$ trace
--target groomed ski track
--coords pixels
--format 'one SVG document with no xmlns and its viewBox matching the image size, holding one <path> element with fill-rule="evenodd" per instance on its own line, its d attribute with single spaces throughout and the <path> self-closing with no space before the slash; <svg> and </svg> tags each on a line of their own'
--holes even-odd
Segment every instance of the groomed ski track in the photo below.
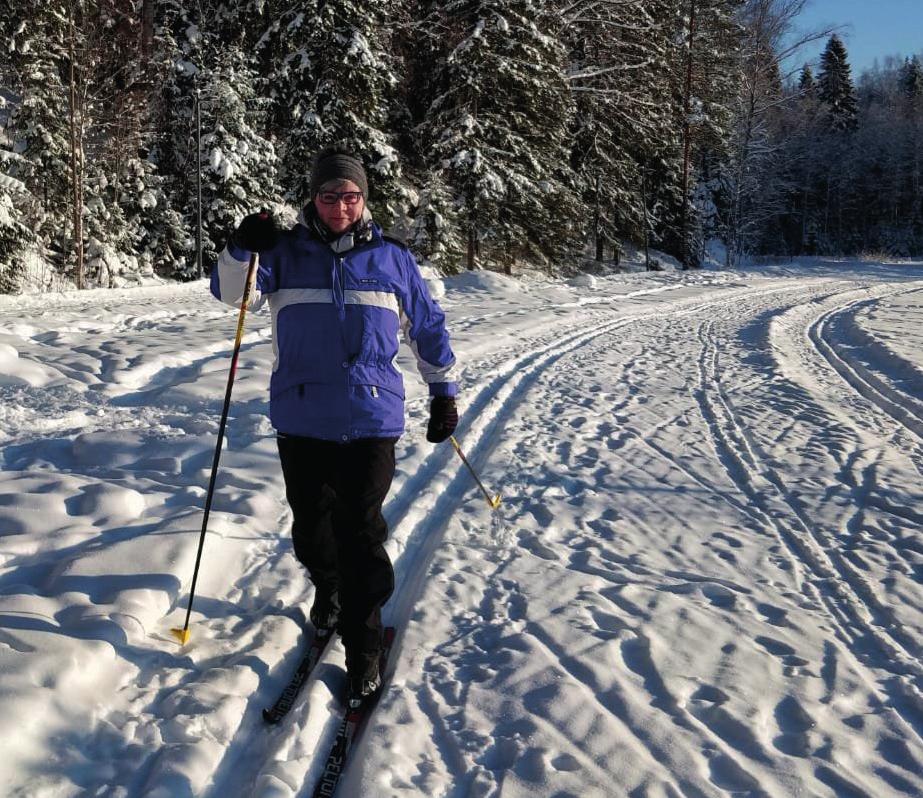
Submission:
<svg viewBox="0 0 923 798">
<path fill-rule="evenodd" d="M 604 795 L 661 796 L 902 795 L 923 789 L 923 675 L 919 605 L 897 606 L 865 544 L 872 528 L 892 571 L 919 573 L 918 548 L 908 533 L 923 522 L 918 503 L 901 480 L 923 474 L 923 406 L 917 372 L 905 372 L 892 350 L 878 351 L 857 316 L 885 303 L 923 295 L 922 283 L 828 275 L 767 279 L 708 273 L 643 280 L 608 278 L 572 301 L 466 312 L 466 295 L 448 306 L 464 369 L 460 444 L 505 504 L 496 523 L 448 445 L 434 448 L 421 440 L 426 401 L 407 367 L 409 434 L 399 447 L 398 475 L 385 511 L 391 527 L 397 586 L 385 619 L 397 629 L 386 693 L 341 782 L 340 795 Z M 84 482 L 126 480 L 119 461 L 96 464 L 81 457 L 74 429 L 107 433 L 143 412 L 144 424 L 182 430 L 191 447 L 176 470 L 140 469 L 128 489 L 189 499 L 163 516 L 180 542 L 173 576 L 148 586 L 169 598 L 149 618 L 138 612 L 134 637 L 100 624 L 69 633 L 113 647 L 104 681 L 115 688 L 87 727 L 88 738 L 57 741 L 62 768 L 10 794 L 53 795 L 63 779 L 90 795 L 309 796 L 341 716 L 342 649 L 332 645 L 288 717 L 276 728 L 265 726 L 259 712 L 296 664 L 300 625 L 312 594 L 292 559 L 279 478 L 269 485 L 247 471 L 271 472 L 274 452 L 260 392 L 270 359 L 266 316 L 250 319 L 242 356 L 243 383 L 235 393 L 218 520 L 205 552 L 237 545 L 236 573 L 211 573 L 193 616 L 193 644 L 179 653 L 163 634 L 186 601 L 193 537 L 215 401 L 182 390 L 204 377 L 216 385 L 226 360 L 229 315 L 187 289 L 163 289 L 161 310 L 130 296 L 77 332 L 91 368 L 66 356 L 59 331 L 19 330 L 35 347 L 64 412 L 45 421 L 45 445 L 22 433 L 6 441 L 5 470 L 56 469 Z M 692 595 L 708 612 L 753 616 L 752 624 L 728 620 L 797 687 L 782 692 L 772 717 L 744 717 L 718 653 L 683 695 L 665 661 L 657 605 L 638 602 L 639 590 L 677 601 Z M 678 490 L 720 518 L 738 518 L 743 540 L 724 530 L 712 534 L 713 563 L 691 561 L 678 537 L 662 541 L 673 550 L 655 565 L 601 545 L 649 516 L 652 524 L 635 542 L 653 540 L 661 507 L 649 496 L 604 495 L 616 474 L 622 491 Z M 883 756 L 894 772 L 821 755 L 827 723 L 805 696 L 839 720 L 826 745 L 840 748 L 839 722 L 854 717 L 837 704 L 844 683 L 877 713 L 866 721 L 880 740 L 906 741 Z M 4 557 L 0 592 L 44 567 L 39 554 Z M 99 537 L 60 551 L 51 575 L 65 575 L 82 554 L 109 543 L 103 528 Z M 578 529 L 563 529 L 552 508 L 584 503 L 599 511 Z M 560 623 L 535 602 L 541 578 L 561 590 Z M 26 385 L 12 384 L 5 393 L 38 419 L 45 408 Z M 819 655 L 800 652 L 791 638 L 816 627 Z M 156 517 L 142 527 L 125 526 L 114 541 L 159 534 Z M 152 329 L 161 337 L 150 357 L 130 357 Z M 172 355 L 162 344 L 172 329 L 185 338 Z M 36 579 L 50 600 L 60 595 L 52 578 Z M 782 450 L 802 458 L 803 471 L 779 458 Z M 670 531 L 698 519 L 661 518 Z M 581 709 L 574 724 L 555 705 Z M 667 401 L 668 388 L 687 396 L 684 403 Z M 94 421 L 93 407 L 102 403 L 110 414 Z M 596 663 L 594 644 L 614 660 Z M 578 478 L 584 471 L 599 477 L 591 487 Z M 802 425 L 826 432 L 806 437 Z M 618 666 L 635 681 L 619 682 Z"/>
</svg>

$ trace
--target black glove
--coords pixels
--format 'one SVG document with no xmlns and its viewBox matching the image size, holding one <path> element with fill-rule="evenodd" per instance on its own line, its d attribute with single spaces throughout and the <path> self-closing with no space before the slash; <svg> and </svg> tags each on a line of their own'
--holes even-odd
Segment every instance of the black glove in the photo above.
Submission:
<svg viewBox="0 0 923 798">
<path fill-rule="evenodd" d="M 432 443 L 440 443 L 449 438 L 457 427 L 458 421 L 458 413 L 454 397 L 437 396 L 432 399 L 430 407 L 430 416 L 427 428 L 426 440 Z"/>
<path fill-rule="evenodd" d="M 278 242 L 279 233 L 274 220 L 270 213 L 264 210 L 259 213 L 246 216 L 232 235 L 232 242 L 237 248 L 251 252 L 261 252 L 273 249 Z"/>
</svg>

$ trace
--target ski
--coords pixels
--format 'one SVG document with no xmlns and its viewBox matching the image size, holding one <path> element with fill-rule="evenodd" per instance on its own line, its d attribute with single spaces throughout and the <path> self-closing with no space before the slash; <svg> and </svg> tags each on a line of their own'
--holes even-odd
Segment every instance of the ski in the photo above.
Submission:
<svg viewBox="0 0 923 798">
<path fill-rule="evenodd" d="M 354 742 L 374 708 L 382 692 L 384 684 L 377 692 L 356 705 L 351 702 L 347 705 L 344 715 L 329 753 L 319 782 L 312 794 L 312 798 L 329 798 L 334 795 L 340 778 L 346 765 L 348 756 Z M 384 678 L 388 657 L 395 638 L 396 632 L 393 627 L 387 627 L 384 631 L 380 668 L 380 672 Z"/>
<path fill-rule="evenodd" d="M 261 710 L 264 720 L 270 724 L 277 724 L 291 709 L 298 695 L 315 667 L 321 658 L 328 644 L 335 637 L 331 628 L 323 633 L 316 630 L 307 651 L 302 658 L 290 680 L 281 693 L 271 708 Z"/>
</svg>

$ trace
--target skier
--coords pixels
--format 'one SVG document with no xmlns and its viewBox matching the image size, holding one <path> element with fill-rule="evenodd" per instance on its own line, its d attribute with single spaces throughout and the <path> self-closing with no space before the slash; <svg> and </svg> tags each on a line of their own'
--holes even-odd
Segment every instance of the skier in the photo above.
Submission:
<svg viewBox="0 0 923 798">
<path fill-rule="evenodd" d="M 227 304 L 240 307 L 250 253 L 259 253 L 257 284 L 250 307 L 257 308 L 267 299 L 272 313 L 274 360 L 270 386 L 270 419 L 275 430 L 287 497 L 293 515 L 292 534 L 296 558 L 305 566 L 316 591 L 309 617 L 318 634 L 337 628 L 345 645 L 350 698 L 365 698 L 380 688 L 381 609 L 394 589 L 393 567 L 383 545 L 389 532 L 381 511 L 395 472 L 395 443 L 404 430 L 404 387 L 396 360 L 401 330 L 413 352 L 431 398 L 426 440 L 436 444 L 449 438 L 457 425 L 455 362 L 442 310 L 430 296 L 413 256 L 403 243 L 382 233 L 367 208 L 368 182 L 360 159 L 343 149 L 326 149 L 315 158 L 310 179 L 310 197 L 292 230 L 280 230 L 267 212 L 246 216 L 231 236 L 211 275 L 211 293 Z"/>
</svg>

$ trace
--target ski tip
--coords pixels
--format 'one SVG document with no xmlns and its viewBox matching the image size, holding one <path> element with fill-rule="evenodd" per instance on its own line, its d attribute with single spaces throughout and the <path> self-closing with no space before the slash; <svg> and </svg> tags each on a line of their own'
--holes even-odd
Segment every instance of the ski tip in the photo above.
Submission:
<svg viewBox="0 0 923 798">
<path fill-rule="evenodd" d="M 183 629 L 179 628 L 174 628 L 170 630 L 172 635 L 176 638 L 181 645 L 185 645 L 189 641 L 191 633 L 188 628 Z"/>
</svg>

